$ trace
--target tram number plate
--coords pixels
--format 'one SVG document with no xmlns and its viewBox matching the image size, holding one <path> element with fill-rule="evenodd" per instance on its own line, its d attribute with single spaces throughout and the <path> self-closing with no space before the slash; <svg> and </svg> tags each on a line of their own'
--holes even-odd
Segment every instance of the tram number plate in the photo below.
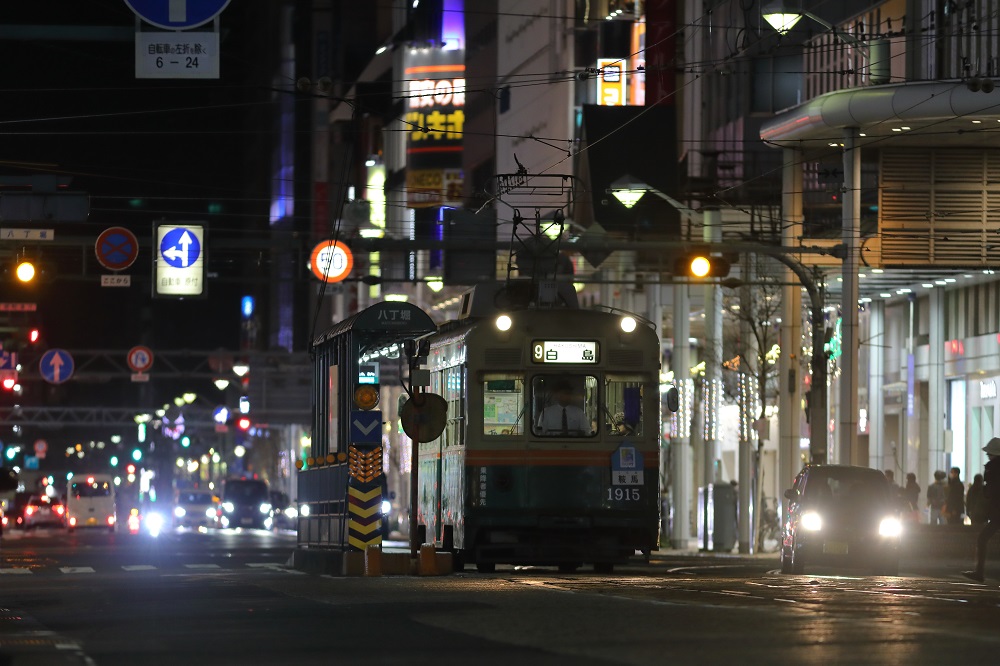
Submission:
<svg viewBox="0 0 1000 666">
<path fill-rule="evenodd" d="M 823 551 L 825 554 L 838 555 L 848 555 L 849 546 L 847 542 L 833 541 L 824 542 Z"/>
<path fill-rule="evenodd" d="M 640 501 L 640 489 L 637 487 L 619 487 L 607 488 L 607 499 L 610 501 Z"/>
</svg>

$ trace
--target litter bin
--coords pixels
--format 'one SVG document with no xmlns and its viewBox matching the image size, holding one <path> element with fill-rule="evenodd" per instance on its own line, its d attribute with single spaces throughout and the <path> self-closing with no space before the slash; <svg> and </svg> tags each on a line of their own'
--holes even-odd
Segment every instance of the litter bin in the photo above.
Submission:
<svg viewBox="0 0 1000 666">
<path fill-rule="evenodd" d="M 730 484 L 713 484 L 706 487 L 700 487 L 698 493 L 698 537 L 701 550 L 721 552 L 731 552 L 736 543 L 737 507 L 736 489 Z"/>
</svg>

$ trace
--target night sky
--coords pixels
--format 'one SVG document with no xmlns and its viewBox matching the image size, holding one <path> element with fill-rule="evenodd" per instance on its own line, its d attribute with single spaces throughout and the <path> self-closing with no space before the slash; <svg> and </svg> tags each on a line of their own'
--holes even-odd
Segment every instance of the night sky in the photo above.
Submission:
<svg viewBox="0 0 1000 666">
<path fill-rule="evenodd" d="M 275 92 L 272 87 L 273 30 L 261 14 L 271 3 L 232 3 L 222 16 L 220 80 L 136 80 L 134 43 L 123 30 L 135 32 L 135 17 L 122 0 L 17 3 L 5 8 L 0 21 L 5 35 L 0 41 L 0 178 L 52 174 L 73 178 L 68 189 L 90 194 L 90 218 L 83 224 L 3 221 L 5 227 L 55 228 L 57 243 L 21 246 L 5 242 L 0 249 L 6 267 L 21 248 L 38 253 L 54 274 L 27 290 L 5 278 L 0 287 L 0 301 L 37 302 L 44 348 L 59 347 L 69 350 L 126 350 L 141 343 L 157 350 L 239 348 L 240 296 L 266 297 L 267 252 L 233 248 L 235 241 L 261 246 L 267 237 L 270 158 Z M 198 222 L 207 225 L 208 276 L 207 297 L 181 300 L 152 297 L 152 229 L 157 220 Z M 139 398 L 156 405 L 180 390 L 200 390 L 202 386 L 154 385 L 139 395 L 128 377 L 96 385 L 72 381 L 54 388 L 37 380 L 37 362 L 26 370 L 23 404 L 134 406 Z M 98 234 L 112 225 L 130 228 L 142 241 L 138 261 L 125 271 L 133 280 L 130 288 L 101 288 L 99 275 L 107 272 L 96 260 L 93 246 Z M 17 39 L 18 25 L 115 26 L 124 40 Z"/>
</svg>

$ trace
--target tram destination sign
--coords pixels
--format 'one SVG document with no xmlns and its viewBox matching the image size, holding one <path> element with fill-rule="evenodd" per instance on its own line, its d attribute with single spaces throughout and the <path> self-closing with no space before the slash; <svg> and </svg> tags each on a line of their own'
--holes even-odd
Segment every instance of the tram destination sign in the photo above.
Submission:
<svg viewBox="0 0 1000 666">
<path fill-rule="evenodd" d="M 532 341 L 532 359 L 534 363 L 549 364 L 596 364 L 598 360 L 598 345 L 597 341 L 536 340 Z"/>
</svg>

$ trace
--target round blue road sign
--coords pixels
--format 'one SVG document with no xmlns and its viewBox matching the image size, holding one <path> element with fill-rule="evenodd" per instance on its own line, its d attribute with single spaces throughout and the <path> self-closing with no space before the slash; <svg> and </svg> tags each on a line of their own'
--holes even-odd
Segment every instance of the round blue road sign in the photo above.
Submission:
<svg viewBox="0 0 1000 666">
<path fill-rule="evenodd" d="M 105 230 L 99 235 L 95 245 L 95 252 L 99 263 L 104 267 L 110 270 L 122 270 L 132 265 L 138 256 L 138 242 L 136 237 L 130 230 L 120 227 L 112 227 Z"/>
<path fill-rule="evenodd" d="M 55 384 L 61 384 L 67 380 L 72 376 L 74 369 L 74 361 L 70 353 L 62 349 L 55 348 L 47 351 L 42 357 L 39 363 L 39 371 L 42 376 L 47 382 Z"/>
<path fill-rule="evenodd" d="M 200 255 L 200 243 L 196 235 L 186 228 L 178 227 L 171 230 L 165 234 L 160 244 L 160 254 L 163 260 L 170 266 L 174 268 L 186 268 L 194 264 Z"/>
<path fill-rule="evenodd" d="M 143 20 L 155 26 L 170 30 L 181 30 L 197 27 L 212 20 L 225 9 L 231 0 L 125 0 L 127 5 Z"/>
</svg>

